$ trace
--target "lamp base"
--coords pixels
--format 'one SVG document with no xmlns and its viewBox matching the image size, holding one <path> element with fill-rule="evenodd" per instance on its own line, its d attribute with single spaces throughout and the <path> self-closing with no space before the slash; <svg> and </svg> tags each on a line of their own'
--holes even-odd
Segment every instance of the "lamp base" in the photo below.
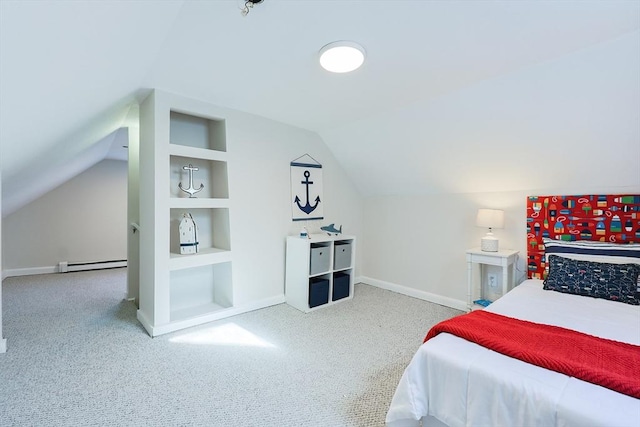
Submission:
<svg viewBox="0 0 640 427">
<path fill-rule="evenodd" d="M 481 250 L 487 252 L 498 252 L 499 244 L 499 240 L 496 238 L 492 236 L 486 236 L 481 239 Z"/>
</svg>

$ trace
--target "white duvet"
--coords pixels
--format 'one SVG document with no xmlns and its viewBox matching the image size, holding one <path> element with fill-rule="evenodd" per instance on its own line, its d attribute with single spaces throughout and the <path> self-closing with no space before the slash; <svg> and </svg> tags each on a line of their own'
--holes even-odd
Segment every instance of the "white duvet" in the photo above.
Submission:
<svg viewBox="0 0 640 427">
<path fill-rule="evenodd" d="M 440 334 L 421 346 L 402 376 L 389 409 L 386 420 L 388 427 L 420 426 L 422 419 L 438 420 L 449 426 L 525 427 L 532 426 L 567 426 L 640 427 L 640 400 L 608 389 L 513 359 L 449 334 Z M 527 280 L 484 310 L 538 323 L 555 325 L 614 340 L 640 345 L 640 307 L 622 303 L 543 290 L 541 280 Z M 640 375 L 640 366 L 634 374 Z"/>
</svg>

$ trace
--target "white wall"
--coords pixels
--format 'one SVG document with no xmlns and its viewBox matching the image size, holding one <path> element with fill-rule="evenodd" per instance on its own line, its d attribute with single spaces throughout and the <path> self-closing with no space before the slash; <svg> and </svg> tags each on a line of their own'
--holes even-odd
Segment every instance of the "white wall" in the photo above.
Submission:
<svg viewBox="0 0 640 427">
<path fill-rule="evenodd" d="M 3 331 L 2 300 L 2 283 L 1 283 L 4 278 L 3 272 L 0 281 L 0 353 L 6 352 L 7 346 L 6 339 L 4 338 Z M 0 245 L 0 272 L 2 272 L 3 263 L 2 256 L 2 245 Z M 1 174 L 0 175 L 0 213 L 1 211 L 2 195 Z M 2 240 L 2 217 L 0 214 L 0 243 Z"/>
<path fill-rule="evenodd" d="M 135 224 L 139 226 L 140 220 L 139 164 L 139 141 L 140 137 L 139 122 L 139 112 L 137 104 L 133 110 L 130 124 L 128 128 L 128 145 L 127 218 L 128 225 L 127 232 L 127 298 L 135 301 L 136 305 L 139 305 L 140 251 L 140 234 L 139 230 L 135 230 L 131 224 Z"/>
<path fill-rule="evenodd" d="M 77 262 L 86 262 L 127 259 L 126 235 L 127 231 L 127 162 L 112 160 L 104 160 L 15 212 L 4 218 L 2 243 L 4 256 L 3 268 L 6 274 L 21 274 L 31 272 L 53 272 L 60 261 Z"/>
<path fill-rule="evenodd" d="M 351 181 L 319 136 L 315 133 L 244 113 L 229 110 L 224 113 L 226 118 L 229 159 L 229 189 L 232 206 L 231 230 L 234 279 L 234 305 L 284 294 L 285 244 L 287 234 L 298 234 L 303 223 L 292 221 L 290 185 L 290 162 L 307 153 L 323 165 L 324 211 L 325 221 L 308 221 L 309 232 L 320 232 L 319 227 L 330 223 L 343 224 L 343 233 L 361 236 L 363 219 L 362 200 Z M 361 272 L 360 263 L 363 250 L 357 247 L 356 276 Z"/>
<path fill-rule="evenodd" d="M 484 230 L 474 227 L 477 208 L 505 208 L 507 228 L 495 231 L 503 246 L 521 250 L 520 270 L 525 256 L 525 196 L 539 194 L 640 193 L 640 31 L 624 37 L 498 78 L 489 80 L 437 99 L 420 103 L 323 134 L 336 155 L 350 165 L 358 186 L 368 196 L 365 200 L 365 214 L 363 275 L 371 282 L 446 303 L 460 302 L 466 298 L 465 249 L 478 245 Z"/>
<path fill-rule="evenodd" d="M 530 195 L 640 193 L 640 184 L 620 187 L 602 187 L 594 182 L 580 187 L 554 187 L 531 191 L 518 191 L 483 193 L 469 193 L 411 196 L 392 196 L 370 197 L 365 200 L 365 225 L 364 229 L 366 253 L 362 268 L 365 282 L 443 304 L 462 309 L 466 303 L 467 277 L 465 250 L 480 246 L 480 240 L 487 230 L 475 226 L 475 216 L 478 208 L 485 207 L 497 208 L 505 210 L 505 228 L 494 230 L 494 234 L 499 240 L 501 249 L 520 250 L 516 276 L 521 281 L 526 275 L 526 197 Z"/>
</svg>

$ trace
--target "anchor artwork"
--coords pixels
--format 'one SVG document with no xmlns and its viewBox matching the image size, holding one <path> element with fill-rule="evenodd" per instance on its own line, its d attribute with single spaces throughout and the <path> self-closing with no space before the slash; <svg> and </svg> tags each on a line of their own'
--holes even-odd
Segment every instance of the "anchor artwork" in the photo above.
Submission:
<svg viewBox="0 0 640 427">
<path fill-rule="evenodd" d="M 306 220 L 323 219 L 322 170 L 322 166 L 317 163 L 307 163 L 294 160 L 291 164 L 291 180 L 292 220 L 297 221 Z M 307 157 L 313 160 L 310 156 L 307 155 L 302 157 Z"/>
<path fill-rule="evenodd" d="M 194 194 L 195 194 L 203 190 L 204 186 L 201 182 L 199 189 L 194 188 L 193 183 L 193 172 L 199 170 L 199 168 L 195 167 L 191 164 L 187 166 L 183 166 L 183 170 L 188 170 L 189 178 L 189 188 L 183 188 L 181 181 L 178 185 L 179 189 L 189 194 L 189 198 L 195 198 Z"/>
</svg>

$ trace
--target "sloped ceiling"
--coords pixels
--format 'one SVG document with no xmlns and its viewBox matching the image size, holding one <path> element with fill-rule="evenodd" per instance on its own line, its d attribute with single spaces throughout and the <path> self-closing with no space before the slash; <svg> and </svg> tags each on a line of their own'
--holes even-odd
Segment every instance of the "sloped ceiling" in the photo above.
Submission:
<svg viewBox="0 0 640 427">
<path fill-rule="evenodd" d="M 69 176 L 54 172 L 76 162 L 75 170 L 92 165 L 106 155 L 104 150 L 90 148 L 137 119 L 129 108 L 155 87 L 255 114 L 318 132 L 343 164 L 346 171 L 357 165 L 341 149 L 348 134 L 352 152 L 366 152 L 373 140 L 358 139 L 357 123 L 370 127 L 372 119 L 413 104 L 435 99 L 493 78 L 504 75 L 636 32 L 640 27 L 640 3 L 633 1 L 387 1 L 265 0 L 244 17 L 239 12 L 244 2 L 233 0 L 189 1 L 0 1 L 0 149 L 2 173 L 3 216 L 42 194 L 56 181 L 45 176 Z M 367 61 L 361 69 L 349 75 L 333 75 L 318 68 L 317 52 L 324 44 L 343 39 L 358 41 L 367 49 Z M 359 168 L 353 179 L 365 194 L 375 194 L 375 188 L 366 185 L 377 171 Z M 390 169 L 401 170 L 407 165 L 391 164 Z"/>
</svg>

